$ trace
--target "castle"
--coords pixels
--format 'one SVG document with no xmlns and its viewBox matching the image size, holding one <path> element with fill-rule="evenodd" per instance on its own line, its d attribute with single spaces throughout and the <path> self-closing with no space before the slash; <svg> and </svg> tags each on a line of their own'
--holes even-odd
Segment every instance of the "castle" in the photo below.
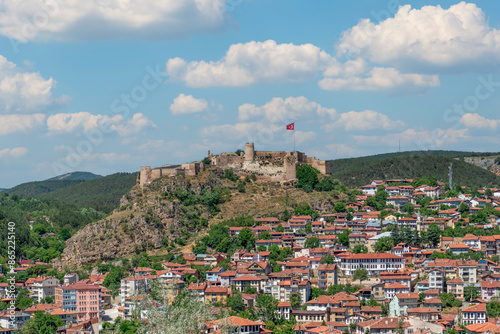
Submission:
<svg viewBox="0 0 500 334">
<path fill-rule="evenodd" d="M 254 174 L 261 179 L 269 179 L 277 181 L 286 181 L 296 179 L 296 167 L 298 163 L 311 165 L 325 175 L 331 175 L 331 164 L 327 161 L 319 160 L 313 157 L 309 157 L 304 153 L 295 151 L 291 152 L 279 151 L 255 151 L 253 142 L 245 144 L 245 151 L 240 154 L 232 153 L 223 153 L 219 155 L 214 155 L 208 152 L 208 157 L 210 160 L 210 164 L 206 165 L 202 162 L 187 163 L 175 168 L 152 168 L 148 166 L 141 167 L 140 177 L 139 182 L 142 187 L 163 176 L 172 176 L 182 174 L 189 176 L 194 176 L 212 166 L 224 169 L 231 168 L 238 175 L 245 175 Z"/>
</svg>

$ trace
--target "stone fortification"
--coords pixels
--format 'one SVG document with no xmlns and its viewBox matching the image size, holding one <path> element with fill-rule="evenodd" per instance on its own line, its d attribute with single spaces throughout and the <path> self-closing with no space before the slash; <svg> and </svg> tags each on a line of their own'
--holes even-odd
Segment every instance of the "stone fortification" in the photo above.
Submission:
<svg viewBox="0 0 500 334">
<path fill-rule="evenodd" d="M 296 168 L 297 164 L 308 164 L 317 169 L 324 175 L 331 175 L 331 167 L 328 161 L 319 160 L 313 157 L 309 157 L 305 154 L 301 152 L 269 151 L 255 151 L 253 142 L 245 144 L 245 151 L 238 155 L 234 153 L 223 153 L 218 155 L 208 154 L 210 161 L 210 165 L 205 165 L 201 162 L 184 164 L 176 168 L 152 168 L 148 166 L 141 167 L 140 180 L 139 180 L 141 187 L 150 183 L 150 182 L 163 176 L 172 176 L 181 174 L 188 175 L 195 175 L 212 166 L 224 169 L 232 168 L 237 175 L 245 175 L 254 174 L 261 179 L 269 179 L 279 181 L 286 181 L 296 179 Z"/>
</svg>

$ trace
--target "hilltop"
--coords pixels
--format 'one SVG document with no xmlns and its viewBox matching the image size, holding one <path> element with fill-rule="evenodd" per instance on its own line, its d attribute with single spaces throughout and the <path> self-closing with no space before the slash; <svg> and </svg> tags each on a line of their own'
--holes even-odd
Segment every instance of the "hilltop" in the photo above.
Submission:
<svg viewBox="0 0 500 334">
<path fill-rule="evenodd" d="M 56 200 L 66 203 L 74 205 L 78 207 L 91 207 L 98 211 L 109 213 L 118 207 L 121 197 L 131 190 L 136 183 L 137 177 L 137 173 L 117 173 L 107 176 L 98 178 L 83 182 L 79 182 L 50 192 L 37 195 L 40 198 Z M 64 181 L 51 181 L 54 182 L 66 182 Z"/>
<path fill-rule="evenodd" d="M 71 186 L 90 180 L 96 179 L 102 177 L 102 176 L 87 172 L 73 172 L 60 175 L 55 177 L 40 181 L 27 182 L 8 189 L 0 189 L 0 190 L 9 194 L 14 194 L 27 197 L 33 197 L 42 194 L 47 193 Z"/>
<path fill-rule="evenodd" d="M 496 153 L 469 152 L 465 151 L 455 151 L 433 150 L 427 151 L 409 151 L 389 153 L 380 154 L 368 156 L 330 160 L 329 162 L 332 166 L 332 170 L 336 175 L 345 172 L 351 171 L 355 169 L 368 166 L 380 161 L 401 157 L 407 157 L 424 156 L 448 158 L 456 159 L 463 158 L 468 162 L 474 163 L 472 162 L 476 159 L 465 159 L 469 157 L 473 158 L 500 157 L 500 152 Z"/>
<path fill-rule="evenodd" d="M 333 176 L 337 178 L 346 185 L 352 187 L 358 187 L 370 182 L 374 179 L 388 179 L 434 177 L 438 180 L 444 181 L 448 181 L 448 166 L 453 162 L 453 178 L 455 182 L 465 186 L 473 187 L 494 186 L 500 185 L 500 177 L 491 172 L 496 166 L 495 159 L 488 155 L 479 153 L 475 156 L 468 152 L 462 152 L 463 156 L 457 156 L 459 152 L 435 151 L 430 151 L 430 154 L 419 154 L 424 152 L 417 152 L 411 156 L 408 151 L 398 155 L 394 154 L 390 154 L 357 158 L 336 160 L 332 161 L 333 167 Z M 488 170 L 485 164 L 479 165 L 486 160 L 491 160 Z M 442 152 L 444 156 L 439 156 Z"/>
<path fill-rule="evenodd" d="M 103 177 L 102 176 L 88 172 L 76 171 L 78 172 L 73 172 L 64 174 L 45 180 L 46 181 L 67 180 L 83 180 L 87 181 Z"/>
<path fill-rule="evenodd" d="M 101 221 L 87 225 L 67 241 L 67 246 L 62 256 L 62 262 L 56 261 L 56 265 L 61 266 L 78 267 L 90 262 L 101 261 L 108 261 L 118 258 L 129 257 L 136 253 L 147 250 L 153 253 L 163 250 L 179 249 L 192 243 L 198 238 L 204 235 L 208 226 L 222 220 L 241 217 L 272 216 L 278 217 L 287 209 L 292 211 L 302 203 L 307 203 L 312 209 L 320 211 L 331 211 L 337 201 L 347 201 L 347 196 L 339 191 L 307 193 L 297 188 L 294 182 L 284 183 L 267 180 L 244 181 L 233 174 L 218 168 L 212 168 L 193 176 L 178 175 L 155 180 L 143 188 L 136 186 L 120 200 L 120 208 Z"/>
</svg>

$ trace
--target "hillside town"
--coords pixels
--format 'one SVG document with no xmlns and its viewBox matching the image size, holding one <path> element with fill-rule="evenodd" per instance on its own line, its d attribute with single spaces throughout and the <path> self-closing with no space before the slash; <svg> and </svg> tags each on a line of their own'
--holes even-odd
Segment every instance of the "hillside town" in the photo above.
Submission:
<svg viewBox="0 0 500 334">
<path fill-rule="evenodd" d="M 330 333 L 363 334 L 369 333 L 402 334 L 429 333 L 500 333 L 500 189 L 492 188 L 474 190 L 458 186 L 452 189 L 440 182 L 431 186 L 424 184 L 416 186 L 413 180 L 399 179 L 395 180 L 375 180 L 355 191 L 354 202 L 336 204 L 333 212 L 319 213 L 309 208 L 309 212 L 286 213 L 279 217 L 254 217 L 241 226 L 229 226 L 226 232 L 244 247 L 229 253 L 210 248 L 204 253 L 196 252 L 170 253 L 160 261 L 137 257 L 126 266 L 100 264 L 96 267 L 103 270 L 81 278 L 77 272 L 56 273 L 48 263 L 24 260 L 15 268 L 17 296 L 11 293 L 11 283 L 0 283 L 1 306 L 0 333 L 15 333 L 40 311 L 61 319 L 56 333 L 130 333 L 121 328 L 138 324 L 153 324 L 151 309 L 161 310 L 184 299 L 206 306 L 214 320 L 201 322 L 202 333 L 218 333 L 228 326 L 231 332 L 248 334 L 267 333 L 324 334 Z M 14 298 L 20 299 L 22 294 L 25 301 L 22 307 L 8 308 Z M 48 234 L 44 238 L 53 238 L 57 236 Z M 117 267 L 123 271 L 117 277 Z"/>
</svg>

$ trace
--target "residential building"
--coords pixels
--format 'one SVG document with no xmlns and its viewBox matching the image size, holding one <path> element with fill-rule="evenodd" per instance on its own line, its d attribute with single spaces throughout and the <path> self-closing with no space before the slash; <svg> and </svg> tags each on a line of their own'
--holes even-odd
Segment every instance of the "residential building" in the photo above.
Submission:
<svg viewBox="0 0 500 334">
<path fill-rule="evenodd" d="M 466 307 L 462 309 L 462 323 L 465 325 L 475 324 L 479 323 L 483 323 L 487 321 L 486 310 L 486 304 L 482 303 L 481 304 L 477 304 L 472 306 Z"/>
<path fill-rule="evenodd" d="M 101 287 L 98 285 L 93 285 L 80 282 L 78 282 L 57 288 L 60 293 L 56 294 L 62 298 L 55 301 L 62 304 L 64 312 L 65 311 L 77 312 L 77 318 L 78 322 L 87 321 L 94 318 L 98 318 L 100 313 L 100 293 Z"/>
<path fill-rule="evenodd" d="M 405 264 L 404 258 L 393 254 L 385 253 L 362 253 L 358 254 L 354 254 L 342 257 L 340 263 L 341 269 L 346 276 L 352 276 L 357 268 L 367 268 L 369 275 L 378 276 L 381 272 L 390 271 L 395 271 L 404 268 Z"/>
</svg>

